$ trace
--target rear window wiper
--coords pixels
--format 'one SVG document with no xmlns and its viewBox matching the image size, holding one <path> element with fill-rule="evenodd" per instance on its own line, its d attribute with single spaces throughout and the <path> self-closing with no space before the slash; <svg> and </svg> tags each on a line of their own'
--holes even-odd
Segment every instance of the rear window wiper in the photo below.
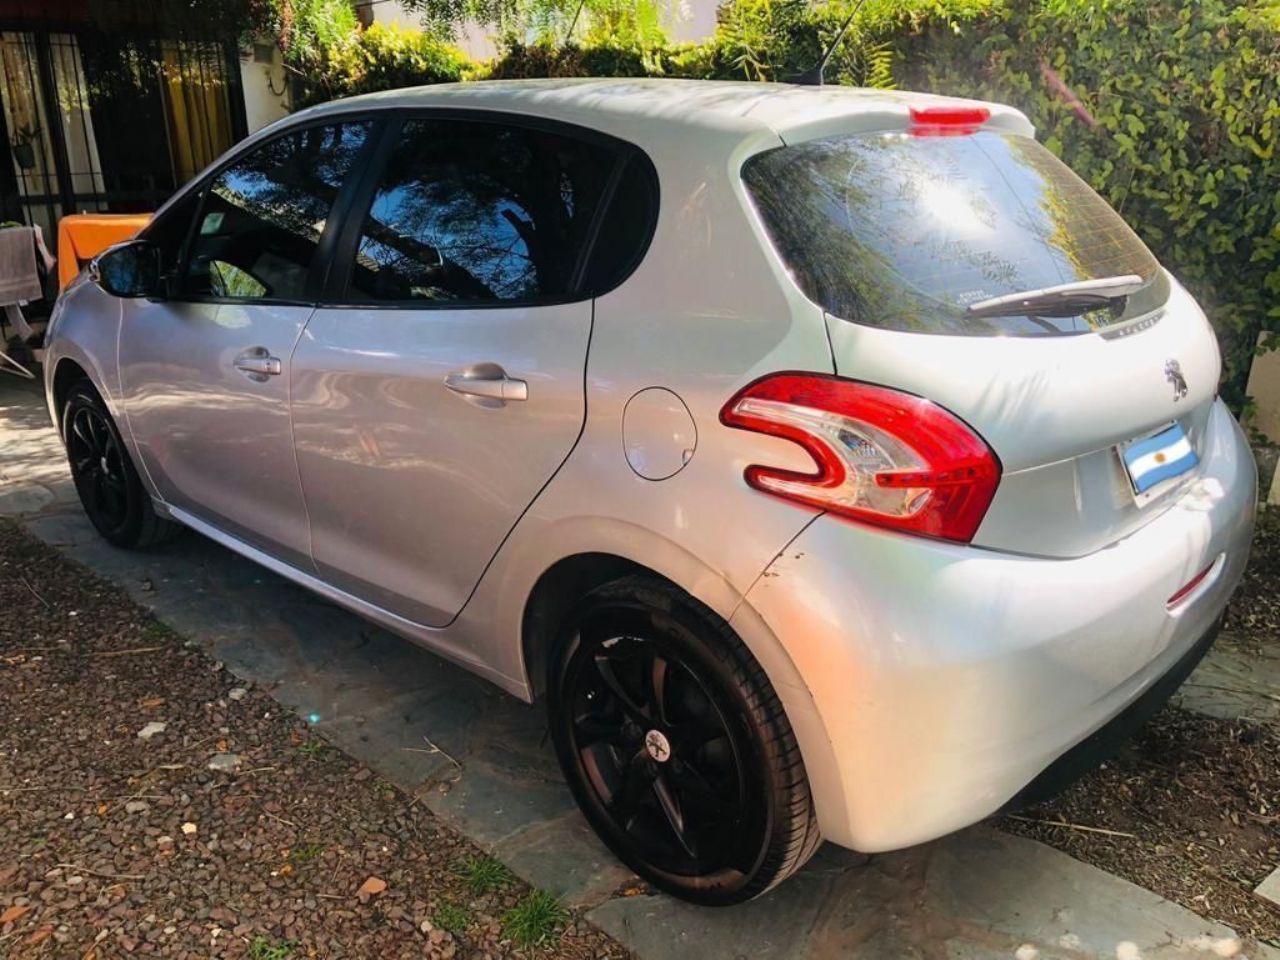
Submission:
<svg viewBox="0 0 1280 960">
<path fill-rule="evenodd" d="M 1080 281 L 1034 290 L 1014 293 L 986 299 L 969 304 L 965 310 L 970 317 L 987 317 L 1024 315 L 1043 316 L 1071 316 L 1080 312 L 1111 307 L 1144 287 L 1149 282 L 1138 275 L 1131 274 Z"/>
</svg>

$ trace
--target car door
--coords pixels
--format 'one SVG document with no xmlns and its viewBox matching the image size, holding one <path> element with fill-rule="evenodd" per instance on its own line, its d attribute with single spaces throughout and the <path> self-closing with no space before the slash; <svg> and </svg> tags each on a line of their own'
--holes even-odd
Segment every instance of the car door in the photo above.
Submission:
<svg viewBox="0 0 1280 960">
<path fill-rule="evenodd" d="M 193 199 L 189 196 L 174 209 L 197 207 L 165 300 L 124 301 L 120 345 L 120 369 L 126 413 L 143 466 L 162 497 L 173 506 L 282 559 L 310 569 L 309 532 L 294 459 L 288 404 L 290 357 L 314 307 L 323 265 L 320 251 L 335 229 L 329 226 L 330 211 L 370 136 L 370 121 L 309 125 L 255 146 L 214 175 Z M 158 234 L 178 232 L 166 216 L 152 228 Z"/>
<path fill-rule="evenodd" d="M 292 410 L 299 471 L 311 524 L 313 557 L 322 576 L 342 589 L 415 622 L 438 627 L 456 616 L 514 523 L 572 450 L 584 419 L 584 373 L 593 307 L 580 282 L 586 252 L 619 157 L 619 147 L 590 137 L 490 118 L 410 116 L 385 135 L 381 173 L 370 181 L 334 257 L 333 303 L 322 304 L 311 319 L 294 356 Z"/>
</svg>

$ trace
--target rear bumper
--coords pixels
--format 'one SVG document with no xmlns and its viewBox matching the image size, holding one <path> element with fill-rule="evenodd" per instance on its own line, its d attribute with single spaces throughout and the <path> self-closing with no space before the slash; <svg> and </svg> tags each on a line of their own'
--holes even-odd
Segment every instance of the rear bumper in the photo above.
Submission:
<svg viewBox="0 0 1280 960">
<path fill-rule="evenodd" d="M 1220 632 L 1223 618 L 1219 617 L 1200 640 L 1166 673 L 1106 724 L 1057 758 L 1007 804 L 1007 809 L 1018 809 L 1048 800 L 1114 754 L 1150 719 L 1160 710 L 1206 656 Z"/>
<path fill-rule="evenodd" d="M 1174 505 L 1132 535 L 1085 558 L 1054 560 L 1024 557 L 888 533 L 825 516 L 819 517 L 778 557 L 751 591 L 733 626 L 768 629 L 792 658 L 805 691 L 779 690 L 784 703 L 810 703 L 814 716 L 796 724 L 826 838 L 868 852 L 909 846 L 966 826 L 1001 809 L 1067 752 L 1100 731 L 1150 691 L 1156 701 L 1161 678 L 1176 676 L 1220 618 L 1246 564 L 1256 504 L 1256 472 L 1250 451 L 1234 419 L 1219 403 L 1213 412 L 1201 474 Z M 1165 602 L 1207 566 L 1212 572 L 1172 610 Z"/>
</svg>

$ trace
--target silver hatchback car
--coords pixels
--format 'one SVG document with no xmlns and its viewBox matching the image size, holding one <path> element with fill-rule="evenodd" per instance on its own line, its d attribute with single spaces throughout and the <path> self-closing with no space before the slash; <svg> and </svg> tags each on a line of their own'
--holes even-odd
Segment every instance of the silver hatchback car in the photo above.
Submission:
<svg viewBox="0 0 1280 960">
<path fill-rule="evenodd" d="M 1205 652 L 1246 561 L 1254 517 L 1256 471 L 1238 425 L 1215 395 L 1221 366 L 1214 335 L 1199 307 L 1104 201 L 1035 141 L 1027 118 L 1007 106 L 904 93 L 687 81 L 587 80 L 466 84 L 378 94 L 308 109 L 253 136 L 180 191 L 137 239 L 104 252 L 59 301 L 49 336 L 45 387 L 84 506 L 99 532 L 120 547 L 148 546 L 185 525 L 547 708 L 556 755 L 586 818 L 614 853 L 652 883 L 694 901 L 721 905 L 758 895 L 803 866 L 822 838 L 868 853 L 917 844 L 1038 796 L 1076 774 L 1166 698 Z"/>
</svg>

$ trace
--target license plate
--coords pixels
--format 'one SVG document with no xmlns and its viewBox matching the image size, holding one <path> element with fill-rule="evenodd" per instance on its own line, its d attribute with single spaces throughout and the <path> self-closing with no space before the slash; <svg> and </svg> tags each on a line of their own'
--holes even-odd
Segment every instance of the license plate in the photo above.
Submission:
<svg viewBox="0 0 1280 960">
<path fill-rule="evenodd" d="M 1134 493 L 1140 495 L 1148 492 L 1158 485 L 1189 471 L 1198 464 L 1198 458 L 1182 426 L 1176 423 L 1151 436 L 1125 444 L 1120 447 L 1121 456 Z"/>
</svg>

